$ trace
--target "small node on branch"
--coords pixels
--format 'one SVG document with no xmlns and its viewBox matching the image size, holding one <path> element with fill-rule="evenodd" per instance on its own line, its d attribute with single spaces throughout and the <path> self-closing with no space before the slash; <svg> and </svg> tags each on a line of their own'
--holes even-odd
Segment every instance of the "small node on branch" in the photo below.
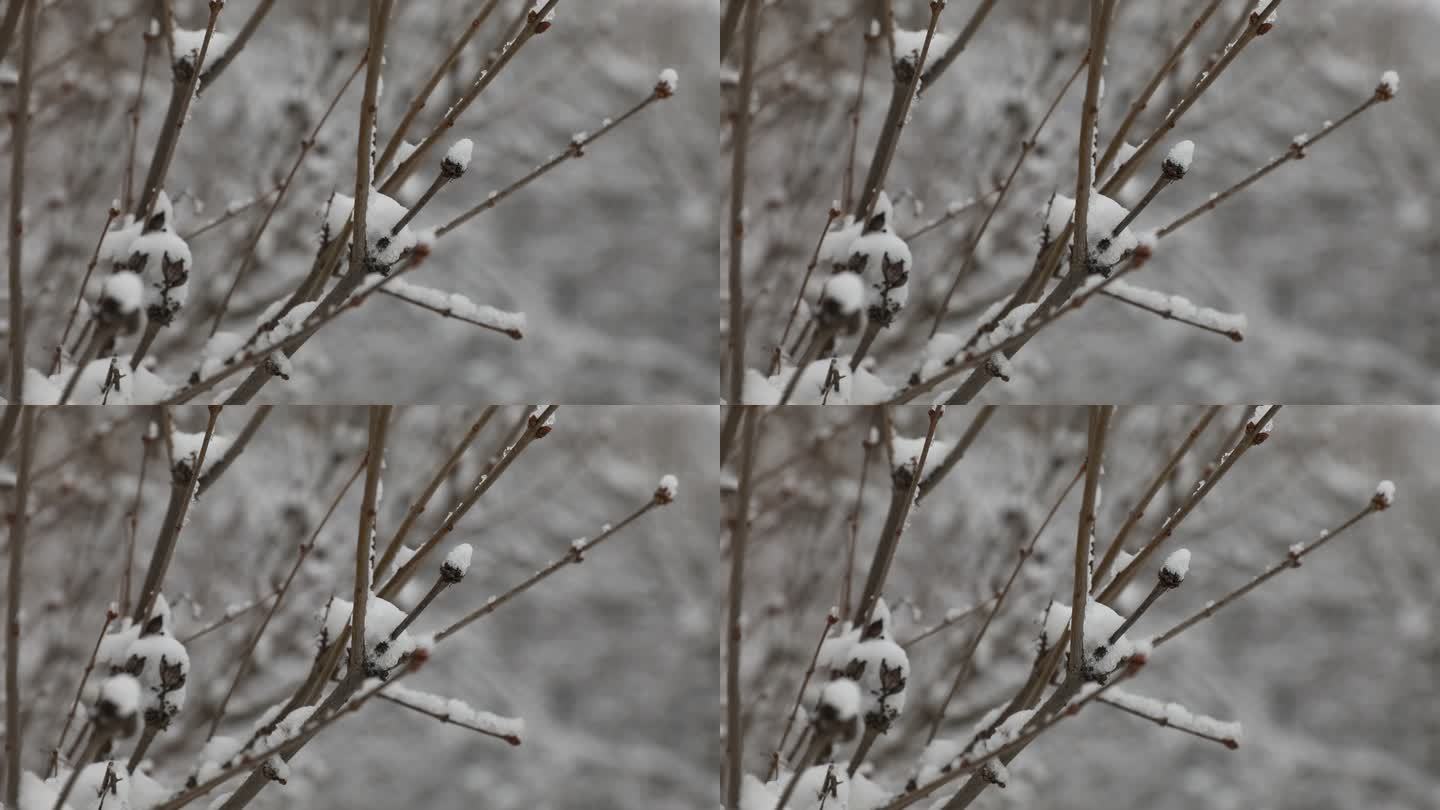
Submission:
<svg viewBox="0 0 1440 810">
<path fill-rule="evenodd" d="M 659 74 L 654 90 L 656 97 L 661 99 L 670 98 L 675 94 L 678 84 L 678 72 L 672 68 L 665 68 Z"/>
<path fill-rule="evenodd" d="M 657 504 L 665 505 L 673 502 L 678 493 L 678 480 L 675 475 L 668 474 L 661 477 L 654 495 L 654 499 Z"/>
<path fill-rule="evenodd" d="M 1159 572 L 1158 578 L 1161 586 L 1167 589 L 1178 588 L 1187 575 L 1190 558 L 1190 550 L 1182 548 L 1177 550 L 1168 556 Z"/>
<path fill-rule="evenodd" d="M 1396 488 L 1392 480 L 1382 480 L 1377 486 L 1371 501 L 1372 508 L 1379 512 L 1389 508 L 1393 505 Z"/>
<path fill-rule="evenodd" d="M 1397 72 L 1393 70 L 1387 70 L 1382 75 L 1380 81 L 1375 90 L 1375 94 L 1376 98 L 1382 101 L 1387 101 L 1391 100 L 1398 94 L 1399 82 L 1399 77 Z"/>
</svg>

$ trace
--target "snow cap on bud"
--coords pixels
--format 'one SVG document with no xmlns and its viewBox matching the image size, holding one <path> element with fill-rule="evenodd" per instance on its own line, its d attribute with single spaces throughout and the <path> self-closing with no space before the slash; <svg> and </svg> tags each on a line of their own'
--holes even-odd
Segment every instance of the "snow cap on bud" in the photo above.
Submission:
<svg viewBox="0 0 1440 810">
<path fill-rule="evenodd" d="M 840 678 L 825 685 L 821 692 L 815 719 L 816 732 L 823 737 L 833 737 L 843 741 L 852 739 L 857 730 L 858 720 L 861 704 L 861 695 L 859 686 L 855 681 L 848 678 Z"/>
<path fill-rule="evenodd" d="M 1162 164 L 1162 171 L 1165 177 L 1171 180 L 1178 180 L 1183 178 L 1187 172 L 1193 159 L 1194 153 L 1194 142 L 1189 140 L 1184 140 L 1172 146 Z"/>
<path fill-rule="evenodd" d="M 528 416 L 528 424 L 531 429 L 535 431 L 535 438 L 542 438 L 549 434 L 553 429 L 554 423 L 554 415 L 553 411 L 541 421 L 541 417 L 544 412 L 544 408 L 538 408 Z"/>
<path fill-rule="evenodd" d="M 116 313 L 126 315 L 139 311 L 143 300 L 143 283 L 138 274 L 128 271 L 122 271 L 113 274 L 102 283 L 100 301 L 102 310 L 108 305 Z"/>
<path fill-rule="evenodd" d="M 1274 418 L 1264 419 L 1264 424 L 1260 424 L 1270 406 L 1260 405 L 1255 408 L 1245 426 L 1246 431 L 1253 434 L 1253 443 L 1257 445 L 1265 441 L 1273 431 L 1274 425 Z"/>
<path fill-rule="evenodd" d="M 996 758 L 985 762 L 981 767 L 980 774 L 987 782 L 994 784 L 1001 788 L 1005 788 L 1010 778 L 1006 766 Z"/>
<path fill-rule="evenodd" d="M 653 497 L 658 504 L 669 504 L 674 500 L 678 492 L 678 478 L 672 474 L 666 474 L 660 479 Z"/>
<path fill-rule="evenodd" d="M 1162 586 L 1168 589 L 1172 589 L 1178 587 L 1186 577 L 1190 560 L 1190 553 L 1188 549 L 1181 548 L 1171 553 L 1166 559 L 1159 573 L 1159 580 Z"/>
<path fill-rule="evenodd" d="M 138 274 L 130 271 L 119 271 L 109 276 L 102 284 L 95 314 L 97 320 L 101 326 L 116 329 L 124 334 L 134 333 L 140 326 L 145 292 L 143 282 Z"/>
<path fill-rule="evenodd" d="M 140 722 L 139 709 L 141 687 L 134 675 L 120 674 L 111 677 L 102 682 L 99 695 L 91 713 L 91 719 L 98 735 L 123 738 L 134 734 Z"/>
<path fill-rule="evenodd" d="M 861 311 L 865 303 L 866 293 L 863 281 L 858 273 L 847 271 L 842 271 L 831 276 L 822 287 L 819 306 L 816 316 L 820 326 L 824 328 L 834 328 L 849 335 L 859 329 Z"/>
<path fill-rule="evenodd" d="M 464 579 L 470 565 L 472 554 L 472 545 L 465 543 L 454 548 L 447 556 L 442 564 L 440 573 L 441 579 L 449 583 L 457 583 Z"/>
<path fill-rule="evenodd" d="M 1393 505 L 1396 488 L 1394 482 L 1390 480 L 1382 480 L 1377 486 L 1371 501 L 1373 507 L 1376 511 L 1387 509 Z"/>
<path fill-rule="evenodd" d="M 451 146 L 442 160 L 441 167 L 442 175 L 452 179 L 461 177 L 469 167 L 473 150 L 473 141 L 467 137 L 458 140 Z"/>
<path fill-rule="evenodd" d="M 1399 77 L 1397 72 L 1393 70 L 1387 70 L 1382 75 L 1375 92 L 1376 96 L 1382 100 L 1389 100 L 1395 97 L 1398 93 L 1399 81 Z"/>
<path fill-rule="evenodd" d="M 911 438 L 897 437 L 891 442 L 894 450 L 892 472 L 892 482 L 895 487 L 902 488 L 910 486 L 922 455 L 925 454 L 925 469 L 920 472 L 922 478 L 934 470 L 943 460 L 949 448 L 949 443 L 936 439 L 932 441 L 928 453 L 924 453 L 925 437 Z"/>
<path fill-rule="evenodd" d="M 664 68 L 659 74 L 654 90 L 657 97 L 662 98 L 669 98 L 675 94 L 678 84 L 678 73 L 672 68 Z"/>
<path fill-rule="evenodd" d="M 1258 0 L 1249 17 L 1252 25 L 1258 23 L 1257 36 L 1266 34 L 1273 28 L 1277 20 L 1277 12 L 1272 11 L 1261 21 L 1261 16 L 1269 3 L 1265 0 Z"/>
</svg>

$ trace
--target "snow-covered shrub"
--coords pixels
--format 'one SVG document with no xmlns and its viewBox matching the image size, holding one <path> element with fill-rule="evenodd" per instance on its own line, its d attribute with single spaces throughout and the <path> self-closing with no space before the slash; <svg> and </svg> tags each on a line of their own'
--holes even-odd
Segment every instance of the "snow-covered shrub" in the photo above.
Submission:
<svg viewBox="0 0 1440 810">
<path fill-rule="evenodd" d="M 421 391 L 447 385 L 445 399 L 495 383 L 502 369 L 526 368 L 523 396 L 571 391 L 587 401 L 635 401 L 635 397 L 580 392 L 614 386 L 656 364 L 678 366 L 681 323 L 651 295 L 673 283 L 713 311 L 713 297 L 696 296 L 716 250 L 684 239 L 694 192 L 675 171 L 664 188 L 630 196 L 633 175 L 668 172 L 684 142 L 668 131 L 696 107 L 714 104 L 682 92 L 681 75 L 705 60 L 693 53 L 677 69 L 666 64 L 708 20 L 699 8 L 674 9 L 638 26 L 616 9 L 570 8 L 551 0 L 517 16 L 502 3 L 410 5 L 382 0 L 324 13 L 310 3 L 192 1 L 110 9 L 47 7 L 42 25 L 1 29 L 0 70 L 16 84 L 0 83 L 0 106 L 32 109 L 24 142 L 7 133 L 0 149 L 16 202 L 5 231 L 24 241 L 11 257 L 14 305 L 29 314 L 7 329 L 3 398 L 40 404 L 136 404 L 264 400 L 391 401 L 430 398 L 395 394 L 395 373 Z M 588 345 L 611 325 L 595 291 L 637 284 L 642 268 L 648 295 L 629 297 L 625 321 L 647 346 L 608 353 L 615 382 L 556 373 L 579 331 Z M 475 340 L 523 339 L 540 329 L 541 339 L 476 349 Z M 686 391 L 689 401 L 713 401 L 713 373 L 703 391 Z M 111 283 L 115 273 L 142 281 L 138 316 L 132 282 Z M 603 232 L 587 221 L 590 211 L 605 216 Z M 652 279 L 651 267 L 664 262 L 668 278 Z M 144 371 L 144 386 L 124 382 Z M 713 108 L 705 124 L 713 143 Z M 649 340 L 667 353 L 654 359 Z"/>
<path fill-rule="evenodd" d="M 722 45 L 726 67 L 721 141 L 730 219 L 721 242 L 730 296 L 721 348 L 725 401 L 773 405 L 777 369 L 802 369 L 797 402 L 820 404 L 810 393 L 835 358 L 840 376 L 865 373 L 867 382 L 824 404 L 1000 401 L 1233 401 L 1280 390 L 1324 402 L 1369 396 L 1373 376 L 1431 363 L 1415 342 L 1434 332 L 1427 323 L 1400 334 L 1390 311 L 1377 297 L 1415 285 L 1379 280 L 1366 269 L 1429 262 L 1428 248 L 1394 244 L 1402 229 L 1387 212 L 1403 203 L 1390 178 L 1416 165 L 1433 186 L 1434 126 L 1405 123 L 1405 148 L 1391 149 L 1397 118 L 1424 104 L 1400 104 L 1400 71 L 1385 70 L 1396 55 L 1378 34 L 1358 48 L 1353 38 L 1372 20 L 1397 27 L 1406 4 L 1310 3 L 1304 13 L 1279 14 L 1276 0 L 1245 8 L 1204 0 L 1183 9 L 1120 3 L 875 2 L 770 4 L 752 25 L 739 0 L 727 0 Z M 867 294 L 864 329 L 856 336 L 830 325 L 835 304 L 826 277 L 843 271 L 862 274 Z M 1316 71 L 1294 71 L 1291 47 L 1303 47 Z M 1309 371 L 1285 369 L 1295 351 L 1316 357 Z M 1432 31 L 1440 26 L 1440 11 L 1413 12 Z M 1434 380 L 1413 374 L 1407 385 L 1435 392 Z M 1353 262 L 1333 261 L 1339 242 L 1355 253 Z M 1424 59 L 1413 48 L 1402 57 L 1420 69 Z M 1391 345 L 1403 338 L 1412 352 L 1398 357 Z"/>
<path fill-rule="evenodd" d="M 1421 618 L 1440 572 L 1430 539 L 1433 509 L 1396 494 L 1435 481 L 1427 461 L 1440 439 L 1432 409 L 1351 409 L 1250 407 L 909 408 L 877 409 L 747 408 L 726 478 L 730 512 L 721 544 L 732 575 L 724 637 L 727 651 L 722 806 L 731 810 L 876 810 L 1105 805 L 1121 794 L 1174 807 L 1246 806 L 1269 796 L 1274 773 L 1344 763 L 1346 787 L 1307 805 L 1334 809 L 1364 805 L 1371 790 L 1401 803 L 1435 788 L 1423 753 L 1410 747 L 1429 735 L 1424 717 L 1397 718 L 1422 661 L 1397 661 L 1387 690 L 1348 691 L 1345 682 L 1370 683 L 1376 655 L 1410 635 L 1427 651 L 1435 646 L 1434 621 Z M 1377 756 L 1399 760 L 1373 781 L 1361 777 Z M 1195 746 L 1247 750 L 1244 757 L 1202 757 Z M 1416 572 L 1375 561 L 1409 555 Z M 1398 586 L 1396 604 L 1378 596 Z"/>
<path fill-rule="evenodd" d="M 684 585 L 684 570 L 713 555 L 714 509 L 699 509 L 681 483 L 714 492 L 714 414 L 586 408 L 570 418 L 548 406 L 443 411 L 430 407 L 249 408 L 24 409 L 15 443 L 0 459 L 0 481 L 28 525 L 17 522 L 0 545 L 8 618 L 23 643 L 7 645 L 5 732 L 16 758 L 0 776 L 0 806 L 19 809 L 156 810 L 302 805 L 320 810 L 370 804 L 383 794 L 402 806 L 439 791 L 463 804 L 484 798 L 505 809 L 552 802 L 570 788 L 603 796 L 575 774 L 585 763 L 568 753 L 595 742 L 634 763 L 614 765 L 620 772 L 649 772 L 648 757 L 703 747 L 715 715 L 695 703 L 695 671 L 712 674 L 715 655 L 696 655 L 695 639 L 709 638 L 711 595 Z M 711 795 L 712 769 L 695 753 L 665 767 L 681 800 Z M 583 476 L 571 475 L 576 452 L 603 463 Z M 617 709 L 646 742 L 613 731 Z M 618 804 L 644 788 L 618 784 L 608 791 Z M 663 683 L 682 673 L 692 680 L 667 695 Z M 471 703 L 479 699 L 506 704 L 488 712 Z M 587 696 L 559 681 L 580 677 Z M 514 509 L 500 537 L 501 509 Z M 470 763 L 457 771 L 452 752 Z"/>
</svg>

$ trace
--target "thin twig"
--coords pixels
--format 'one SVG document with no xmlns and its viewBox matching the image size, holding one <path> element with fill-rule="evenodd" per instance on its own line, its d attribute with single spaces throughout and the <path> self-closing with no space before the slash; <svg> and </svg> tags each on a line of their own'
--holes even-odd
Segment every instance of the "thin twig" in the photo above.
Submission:
<svg viewBox="0 0 1440 810">
<path fill-rule="evenodd" d="M 985 634 L 998 614 L 1025 564 L 1032 558 L 1035 547 L 1059 509 L 1088 467 L 1088 463 L 1082 466 L 1064 489 L 1026 546 L 1019 550 L 1018 557 L 1006 582 L 995 596 L 983 601 L 954 617 L 946 616 L 946 622 L 937 626 L 937 630 L 929 630 L 912 639 L 906 646 L 924 638 L 941 628 L 960 619 L 990 602 L 994 602 L 980 628 L 973 634 L 962 655 L 960 665 L 950 690 L 937 711 L 927 738 L 927 744 L 935 739 L 944 718 L 946 710 L 958 692 L 961 685 L 969 674 L 974 657 Z"/>
<path fill-rule="evenodd" d="M 514 598 L 522 594 L 568 565 L 577 564 L 583 560 L 584 555 L 656 507 L 666 502 L 653 495 L 646 503 L 593 538 L 573 543 L 567 553 L 557 558 L 524 580 L 500 595 L 487 599 L 483 606 L 454 622 L 435 635 L 436 642 L 441 641 L 472 623 L 488 615 Z"/>
<path fill-rule="evenodd" d="M 527 418 L 526 428 L 514 445 L 505 449 L 503 456 L 497 464 L 482 474 L 458 504 L 449 511 L 444 521 L 414 553 L 406 564 L 400 567 L 396 572 L 378 592 L 379 597 L 388 599 L 398 593 L 437 545 L 452 532 L 457 524 L 503 475 L 514 461 L 537 439 L 547 434 L 550 430 L 548 423 L 558 406 L 549 405 L 538 414 L 530 414 Z"/>
<path fill-rule="evenodd" d="M 761 1 L 732 0 L 736 4 L 744 4 L 744 33 L 731 144 L 732 153 L 728 232 L 728 318 L 727 325 L 728 375 L 727 400 L 731 407 L 722 426 L 721 447 L 722 461 L 727 456 L 741 417 L 751 419 L 741 408 L 746 365 L 745 350 L 746 335 L 743 274 L 746 177 L 751 123 L 751 106 L 754 93 L 756 54 L 758 43 Z M 727 801 L 738 806 L 738 778 L 726 793 Z M 728 763 L 730 770 L 740 767 L 739 763 Z M 731 728 L 729 734 L 738 735 L 738 730 Z"/>
<path fill-rule="evenodd" d="M 740 412 L 740 461 L 737 473 L 738 487 L 729 548 L 731 559 L 727 600 L 726 665 L 725 777 L 723 799 L 727 810 L 739 810 L 741 782 L 744 771 L 740 689 L 741 651 L 741 622 L 744 585 L 744 567 L 749 535 L 749 513 L 752 490 L 756 444 L 756 425 L 758 413 L 755 407 L 731 405 Z M 759 5 L 759 0 L 751 0 L 751 8 Z M 756 12 L 752 9 L 747 16 L 753 16 Z"/>
<path fill-rule="evenodd" d="M 19 662 L 21 594 L 23 583 L 23 567 L 28 525 L 28 504 L 33 468 L 36 408 L 26 406 L 20 416 L 20 443 L 15 492 L 9 517 L 9 562 L 7 584 L 6 665 L 6 728 L 5 741 L 6 763 L 6 806 L 18 807 L 24 728 L 20 717 L 21 707 Z M 30 0 L 26 13 L 26 34 L 33 34 L 34 7 L 39 0 Z M 22 52 L 29 47 L 28 40 L 22 43 Z"/>
<path fill-rule="evenodd" d="M 1203 214 L 1213 210 L 1224 202 L 1255 183 L 1285 163 L 1306 157 L 1306 150 L 1337 129 L 1376 104 L 1388 100 L 1392 97 L 1382 86 L 1370 97 L 1337 120 L 1327 123 L 1313 138 L 1296 138 L 1285 153 L 1281 154 L 1225 190 L 1213 195 L 1204 203 L 1156 231 L 1156 238 L 1163 238 Z"/>
<path fill-rule="evenodd" d="M 456 62 L 466 46 L 498 5 L 498 0 L 489 0 L 477 12 L 454 43 L 444 59 L 438 63 L 422 86 L 414 95 L 406 111 L 376 162 L 375 171 L 377 175 L 383 175 L 403 142 L 407 132 L 445 74 Z"/>
<path fill-rule="evenodd" d="M 9 240 L 9 322 L 7 326 L 9 341 L 10 384 L 7 398 L 12 402 L 24 403 L 24 394 L 26 329 L 22 275 L 23 211 L 25 176 L 25 162 L 30 126 L 30 101 L 34 83 L 34 55 L 37 37 L 38 0 L 10 0 L 7 18 L 12 17 L 17 6 L 23 6 L 21 32 L 19 77 L 14 106 L 14 127 L 11 146 L 11 187 L 8 236 Z M 18 413 L 7 410 L 5 423 L 0 428 L 0 446 L 7 449 Z M 17 770 L 10 773 L 11 782 L 19 779 Z M 0 54 L 7 44 L 0 40 Z"/>
<path fill-rule="evenodd" d="M 1125 541 L 1143 516 L 1149 505 L 1197 440 L 1223 406 L 1215 405 L 1208 407 L 1177 448 L 1170 454 L 1165 463 L 1156 473 L 1118 531 L 1094 570 L 1092 592 L 1097 592 L 1123 547 Z"/>
<path fill-rule="evenodd" d="M 366 616 L 371 587 L 373 547 L 379 490 L 384 467 L 385 448 L 392 405 L 370 406 L 369 413 L 370 419 L 365 488 L 360 511 L 355 554 L 352 612 L 351 616 L 352 630 L 349 665 L 351 673 L 364 672 L 366 664 Z"/>
<path fill-rule="evenodd" d="M 171 470 L 172 483 L 170 500 L 165 518 L 132 619 L 137 624 L 142 623 L 148 618 L 173 555 L 190 503 L 194 500 L 196 488 L 222 406 L 209 406 L 207 423 L 200 448 L 193 464 L 183 459 L 172 459 Z M 168 436 L 171 428 L 167 423 L 161 430 Z"/>
<path fill-rule="evenodd" d="M 1208 603 L 1206 607 L 1153 639 L 1153 644 L 1158 647 L 1199 622 L 1209 618 L 1219 611 L 1285 570 L 1299 567 L 1303 558 L 1346 531 L 1368 515 L 1380 510 L 1373 500 L 1354 515 L 1333 528 L 1322 532 L 1318 538 L 1304 545 L 1292 546 L 1286 556 L 1242 586 L 1219 599 Z"/>
<path fill-rule="evenodd" d="M 410 530 L 427 507 L 431 498 L 459 463 L 468 449 L 493 417 L 499 406 L 492 405 L 485 408 L 443 462 L 437 467 L 422 491 L 415 499 L 384 549 L 374 568 L 377 573 L 385 572 L 394 559 Z"/>
</svg>

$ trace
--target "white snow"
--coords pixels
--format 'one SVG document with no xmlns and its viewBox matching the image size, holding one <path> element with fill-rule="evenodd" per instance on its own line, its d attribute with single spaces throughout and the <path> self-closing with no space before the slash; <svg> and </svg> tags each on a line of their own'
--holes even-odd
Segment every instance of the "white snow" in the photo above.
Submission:
<svg viewBox="0 0 1440 810">
<path fill-rule="evenodd" d="M 1075 202 L 1072 198 L 1056 193 L 1042 210 L 1041 215 L 1043 221 L 1044 235 L 1047 240 L 1052 240 L 1058 237 L 1072 219 Z"/>
<path fill-rule="evenodd" d="M 462 543 L 450 551 L 445 558 L 443 565 L 458 571 L 459 576 L 463 577 L 468 571 L 471 561 L 473 549 L 470 543 Z"/>
<path fill-rule="evenodd" d="M 397 233 L 392 235 L 390 230 L 407 214 L 407 209 L 396 200 L 371 188 L 367 203 L 366 212 L 367 252 L 372 263 L 387 266 L 392 265 L 413 250 L 417 242 L 416 234 L 408 224 Z M 337 192 L 332 194 L 321 211 L 322 223 L 322 238 L 327 241 L 338 237 L 353 213 L 354 198 Z"/>
<path fill-rule="evenodd" d="M 901 470 L 912 471 L 919 462 L 925 443 L 924 437 L 906 438 L 896 436 L 893 441 L 893 469 L 897 471 Z M 949 443 L 938 439 L 934 439 L 926 456 L 924 470 L 920 472 L 922 478 L 932 472 L 943 460 L 949 448 Z"/>
<path fill-rule="evenodd" d="M 388 280 L 376 273 L 357 292 L 362 292 L 384 283 L 382 289 L 397 297 L 437 310 L 442 314 L 476 322 L 507 333 L 513 337 L 522 334 L 527 327 L 526 313 L 503 311 L 488 305 L 477 304 L 465 295 L 414 284 L 399 278 Z"/>
<path fill-rule="evenodd" d="M 834 269 L 847 269 L 851 253 L 850 246 L 861 233 L 862 225 L 848 216 L 837 225 L 831 228 L 822 238 L 816 261 L 822 265 L 827 265 Z M 885 199 L 882 191 L 881 199 Z M 877 202 L 877 212 L 879 207 Z"/>
<path fill-rule="evenodd" d="M 1191 555 L 1189 549 L 1181 548 L 1171 553 L 1166 559 L 1162 567 L 1162 571 L 1167 572 L 1177 580 L 1183 580 L 1188 572 Z"/>
<path fill-rule="evenodd" d="M 943 371 L 963 349 L 966 338 L 956 333 L 948 332 L 938 332 L 927 341 L 922 351 L 922 362 L 918 373 L 921 380 L 931 378 Z"/>
<path fill-rule="evenodd" d="M 843 763 L 828 763 L 810 767 L 802 773 L 786 806 L 786 810 L 860 810 L 852 805 L 849 778 Z M 793 772 L 782 769 L 773 782 L 763 783 L 752 775 L 746 774 L 742 782 L 739 800 L 739 810 L 775 810 L 780 796 L 793 776 Z M 826 789 L 827 783 L 832 787 Z"/>
<path fill-rule="evenodd" d="M 772 399 L 771 404 L 777 404 L 791 378 L 798 372 L 800 376 L 788 404 L 805 405 L 833 404 L 837 405 L 858 404 L 852 401 L 852 375 L 845 372 L 845 364 L 832 358 L 814 361 L 801 371 L 786 363 L 776 375 L 765 381 L 748 382 L 743 394 L 747 404 L 762 404 L 762 400 Z M 838 383 L 833 380 L 831 373 L 832 361 L 839 376 Z"/>
<path fill-rule="evenodd" d="M 134 677 L 127 674 L 120 674 L 109 677 L 101 683 L 99 694 L 99 702 L 107 703 L 118 717 L 126 717 L 134 715 L 138 708 L 140 696 L 140 682 Z"/>
<path fill-rule="evenodd" d="M 143 689 L 142 707 L 147 716 L 156 715 L 168 718 L 173 717 L 184 707 L 187 698 L 190 661 L 185 646 L 166 631 L 161 633 L 140 637 L 130 645 L 126 652 L 126 658 L 132 668 L 137 660 L 141 662 L 137 677 Z"/>
<path fill-rule="evenodd" d="M 1037 302 L 1018 305 L 996 323 L 990 331 L 979 335 L 971 349 L 963 354 L 973 358 L 989 353 L 1014 338 L 1024 333 L 1028 322 L 1040 306 Z M 988 325 L 1005 302 L 1001 301 L 983 314 L 976 324 L 975 332 Z M 931 359 L 927 356 L 927 368 L 932 365 Z M 938 365 L 942 366 L 946 364 L 942 359 Z M 957 342 L 959 347 L 963 347 L 963 342 Z M 957 350 L 956 359 L 961 355 Z"/>
<path fill-rule="evenodd" d="M 1182 174 L 1188 171 L 1193 160 L 1194 154 L 1194 143 L 1190 140 L 1183 140 L 1171 147 L 1164 162 L 1178 166 Z"/>
<path fill-rule="evenodd" d="M 143 283 L 139 275 L 133 272 L 121 271 L 113 274 L 104 280 L 101 286 L 100 300 L 112 302 L 116 310 L 123 314 L 133 313 L 139 310 L 143 302 L 144 292 Z"/>
<path fill-rule="evenodd" d="M 774 378 L 776 382 L 772 383 L 771 379 L 767 379 L 760 371 L 753 369 L 746 369 L 741 394 L 742 404 L 765 405 L 777 405 L 783 393 L 782 388 L 776 386 L 783 385 L 783 378 L 784 370 Z M 32 384 L 27 380 L 26 388 L 27 400 L 30 393 Z M 59 391 L 55 391 L 55 398 L 58 399 Z"/>
<path fill-rule="evenodd" d="M 191 30 L 175 28 L 172 38 L 175 60 L 195 63 L 198 59 L 206 34 L 206 29 Z M 211 34 L 210 42 L 206 52 L 206 64 L 212 64 L 227 52 L 233 40 L 230 35 L 215 31 Z"/>
<path fill-rule="evenodd" d="M 203 432 L 189 433 L 176 430 L 172 434 L 172 443 L 176 462 L 187 461 L 193 468 L 203 445 L 205 436 Z M 216 432 L 211 437 L 205 453 L 205 462 L 198 474 L 202 475 L 207 471 L 223 456 L 233 440 Z"/>
<path fill-rule="evenodd" d="M 1394 70 L 1386 70 L 1381 77 L 1379 86 L 1392 96 L 1398 94 L 1399 80 L 1398 73 Z"/>
<path fill-rule="evenodd" d="M 672 68 L 665 68 L 659 72 L 657 87 L 662 88 L 665 93 L 672 94 L 676 91 L 678 84 L 678 72 Z"/>
<path fill-rule="evenodd" d="M 1113 267 L 1134 250 L 1138 243 L 1137 238 L 1128 226 L 1118 234 L 1112 235 L 1114 230 L 1130 212 L 1109 197 L 1096 193 L 1091 196 L 1087 214 L 1087 245 L 1091 262 L 1105 268 Z"/>
<path fill-rule="evenodd" d="M 1123 635 L 1112 645 L 1108 639 L 1124 623 L 1124 618 L 1107 606 L 1090 598 L 1086 606 L 1084 621 L 1084 655 L 1096 672 L 1105 673 L 1113 672 L 1122 661 L 1134 653 L 1135 645 L 1128 637 Z M 1041 616 L 1042 630 L 1042 643 L 1048 648 L 1057 643 L 1070 623 L 1071 611 L 1069 605 L 1053 602 Z"/>
<path fill-rule="evenodd" d="M 389 640 L 390 633 L 405 619 L 407 614 L 392 603 L 372 594 L 366 602 L 365 641 L 367 658 L 373 658 L 375 664 L 387 670 L 392 669 L 400 663 L 401 659 L 415 649 L 415 640 L 408 630 L 402 633 L 393 641 Z"/>
<path fill-rule="evenodd" d="M 1242 737 L 1242 725 L 1238 722 L 1225 722 L 1206 715 L 1195 713 L 1179 703 L 1163 701 L 1132 693 L 1113 686 L 1104 693 L 1102 700 L 1116 705 L 1151 719 L 1158 723 L 1223 741 L 1231 748 L 1237 747 Z"/>
<path fill-rule="evenodd" d="M 838 313 L 848 316 L 859 312 L 865 301 L 865 293 L 864 284 L 859 274 L 847 271 L 832 275 L 822 287 L 821 298 L 822 305 L 831 304 Z"/>
<path fill-rule="evenodd" d="M 445 155 L 443 162 L 458 167 L 458 174 L 463 174 L 468 168 L 471 161 L 473 149 L 473 141 L 468 138 L 463 138 L 454 142 Z"/>
<path fill-rule="evenodd" d="M 905 30 L 897 28 L 894 32 L 894 61 L 898 63 L 903 61 L 918 62 L 928 33 L 925 29 L 913 30 Z M 949 45 L 953 40 L 953 36 L 937 30 L 931 39 L 928 57 L 932 59 L 937 55 L 945 52 Z"/>
<path fill-rule="evenodd" d="M 1246 424 L 1246 430 L 1254 432 L 1256 439 L 1263 439 L 1269 436 L 1274 428 L 1274 417 L 1265 421 L 1263 425 L 1259 424 L 1265 413 L 1273 406 L 1267 405 L 1256 406 Z"/>
<path fill-rule="evenodd" d="M 1396 489 L 1394 482 L 1390 480 L 1382 480 L 1376 487 L 1373 497 L 1373 501 L 1379 509 L 1383 509 L 1388 508 L 1393 505 Z"/>
<path fill-rule="evenodd" d="M 397 702 L 460 724 L 473 727 L 494 735 L 518 740 L 526 732 L 523 718 L 502 716 L 474 708 L 464 701 L 412 689 L 399 684 L 393 684 L 385 689 L 385 696 Z"/>
<path fill-rule="evenodd" d="M 1228 335 L 1233 339 L 1242 338 L 1248 327 L 1248 321 L 1244 313 L 1230 313 L 1207 307 L 1196 305 L 1184 296 L 1169 294 L 1132 284 L 1122 278 L 1106 284 L 1104 291 L 1115 297 L 1155 311 L 1161 314 L 1205 327 Z"/>
<path fill-rule="evenodd" d="M 861 701 L 860 687 L 855 681 L 847 678 L 840 678 L 827 683 L 822 689 L 818 706 L 822 710 L 829 708 L 836 718 L 843 721 L 856 717 L 860 711 Z"/>
</svg>

